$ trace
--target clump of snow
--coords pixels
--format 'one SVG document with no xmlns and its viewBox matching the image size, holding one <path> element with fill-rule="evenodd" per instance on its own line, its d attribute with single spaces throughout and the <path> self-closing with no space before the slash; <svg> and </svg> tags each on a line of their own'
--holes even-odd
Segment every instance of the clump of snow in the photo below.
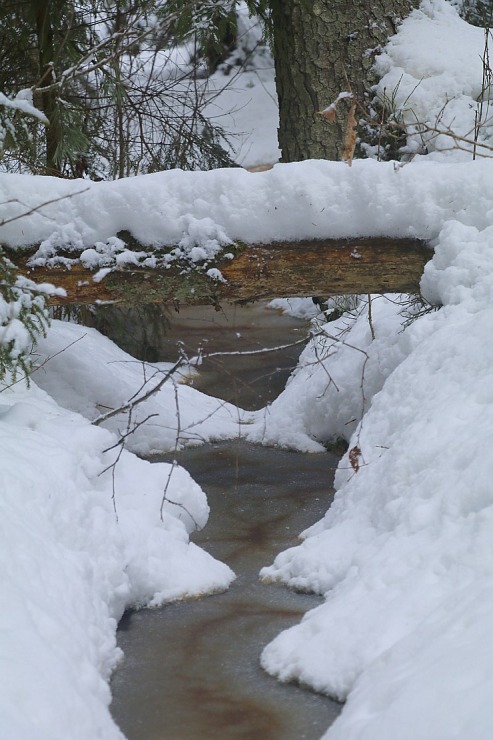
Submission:
<svg viewBox="0 0 493 740">
<path fill-rule="evenodd" d="M 0 282 L 0 374 L 2 378 L 7 369 L 15 373 L 19 369 L 26 371 L 30 364 L 30 356 L 35 335 L 43 332 L 48 322 L 48 313 L 45 307 L 45 296 L 65 296 L 65 291 L 47 283 L 38 284 L 26 277 L 16 273 L 15 265 L 1 253 L 0 258 L 0 271 L 2 275 Z"/>
<path fill-rule="evenodd" d="M 183 230 L 183 235 L 176 249 L 172 250 L 171 254 L 166 256 L 164 261 L 168 264 L 175 259 L 184 259 L 194 264 L 201 262 L 206 263 L 214 258 L 221 252 L 223 247 L 231 244 L 230 238 L 224 233 L 223 229 L 219 226 L 209 217 L 198 219 L 191 215 L 187 215 L 181 219 Z"/>
<path fill-rule="evenodd" d="M 267 307 L 271 309 L 280 311 L 286 315 L 302 319 L 311 319 L 317 317 L 321 313 L 320 309 L 311 298 L 307 298 L 291 297 L 293 298 L 275 299 L 271 300 Z"/>
<path fill-rule="evenodd" d="M 110 266 L 121 267 L 128 264 L 146 266 L 155 266 L 155 259 L 152 265 L 148 263 L 153 259 L 148 257 L 147 253 L 142 251 L 136 251 L 127 249 L 124 241 L 117 237 L 111 237 L 105 242 L 96 242 L 93 248 L 85 249 L 80 255 L 80 261 L 85 268 L 92 269 L 98 268 L 107 270 L 106 265 Z M 32 260 L 32 264 L 41 264 L 39 255 Z M 60 258 L 66 264 L 70 264 L 66 258 Z M 46 246 L 46 241 L 40 249 L 43 250 Z M 57 260 L 52 260 L 51 264 L 56 264 Z"/>
<path fill-rule="evenodd" d="M 19 111 L 35 118 L 45 124 L 48 124 L 48 120 L 44 113 L 34 106 L 33 101 L 32 89 L 23 89 L 18 91 L 14 98 L 10 98 L 1 92 L 0 93 L 0 105 L 11 110 Z"/>
</svg>

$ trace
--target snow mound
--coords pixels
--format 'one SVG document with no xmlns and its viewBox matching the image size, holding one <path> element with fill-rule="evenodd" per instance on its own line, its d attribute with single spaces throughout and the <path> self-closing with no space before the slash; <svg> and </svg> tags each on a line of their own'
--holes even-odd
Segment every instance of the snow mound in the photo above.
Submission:
<svg viewBox="0 0 493 740">
<path fill-rule="evenodd" d="M 200 444 L 207 440 L 237 437 L 240 433 L 242 421 L 250 416 L 231 404 L 204 394 L 182 383 L 183 378 L 179 374 L 171 373 L 172 365 L 165 363 L 150 364 L 136 360 L 94 329 L 54 320 L 47 336 L 39 341 L 36 349 L 39 368 L 34 375 L 36 383 L 64 407 L 80 413 L 92 421 L 112 410 L 124 407 L 130 399 L 139 399 L 169 375 L 161 389 L 133 409 L 129 429 L 141 424 L 126 439 L 126 447 L 137 454 L 146 455 L 179 449 L 186 444 Z M 129 422 L 128 409 L 105 421 L 103 425 L 118 434 L 126 434 Z"/>
<path fill-rule="evenodd" d="M 0 705 L 0 735 L 18 740 L 80 740 L 123 737 L 109 715 L 110 692 L 107 681 L 122 652 L 116 647 L 115 630 L 125 607 L 163 602 L 225 589 L 234 577 L 231 570 L 188 541 L 189 532 L 207 522 L 208 508 L 205 495 L 185 470 L 168 465 L 147 463 L 124 450 L 114 468 L 110 467 L 119 451 L 116 436 L 63 409 L 33 383 L 29 389 L 20 383 L 1 391 L 0 419 L 2 490 L 0 557 L 2 564 L 2 657 L 4 664 Z"/>
</svg>

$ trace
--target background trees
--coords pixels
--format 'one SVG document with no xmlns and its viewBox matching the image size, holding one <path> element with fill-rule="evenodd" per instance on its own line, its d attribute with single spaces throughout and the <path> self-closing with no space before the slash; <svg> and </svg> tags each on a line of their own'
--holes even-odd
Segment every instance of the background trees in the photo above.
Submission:
<svg viewBox="0 0 493 740">
<path fill-rule="evenodd" d="M 7 168 L 46 174 L 111 178 L 179 166 L 186 168 L 219 166 L 232 163 L 221 144 L 221 129 L 203 117 L 203 108 L 207 98 L 205 79 L 211 66 L 219 62 L 234 39 L 234 2 L 180 2 L 84 0 L 65 2 L 58 0 L 27 0 L 22 3 L 4 3 L 0 10 L 0 90 L 10 96 L 22 88 L 33 89 L 35 103 L 48 119 L 49 125 L 43 129 L 34 123 L 24 126 L 22 149 L 4 163 Z"/>
<path fill-rule="evenodd" d="M 277 88 L 280 112 L 279 137 L 283 161 L 317 158 L 341 159 L 348 111 L 356 99 L 359 139 L 372 139 L 366 119 L 372 114 L 372 66 L 375 54 L 419 0 L 378 0 L 374 2 L 335 0 L 250 0 L 241 4 L 234 0 L 115 0 L 25 0 L 20 3 L 8 0 L 0 7 L 0 90 L 12 95 L 22 88 L 33 88 L 36 105 L 45 113 L 51 124 L 46 129 L 36 124 L 22 126 L 22 152 L 4 163 L 5 167 L 61 175 L 113 178 L 174 167 L 207 168 L 233 164 L 224 147 L 224 133 L 203 114 L 209 94 L 205 78 L 229 55 L 237 42 L 236 11 L 239 4 L 260 15 L 266 23 L 275 55 Z M 485 24 L 492 20 L 491 0 L 464 0 L 464 13 L 469 21 Z M 345 91 L 354 94 L 339 103 L 335 122 L 330 126 L 318 113 Z"/>
<path fill-rule="evenodd" d="M 493 4 L 492 0 L 464 0 L 462 7 L 462 14 L 467 22 L 478 26 L 491 28 L 493 23 Z"/>
</svg>

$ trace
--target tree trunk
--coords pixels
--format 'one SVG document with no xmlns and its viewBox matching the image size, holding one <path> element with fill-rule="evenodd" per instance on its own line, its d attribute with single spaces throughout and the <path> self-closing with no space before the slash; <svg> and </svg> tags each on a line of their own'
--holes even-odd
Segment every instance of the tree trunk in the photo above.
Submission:
<svg viewBox="0 0 493 740">
<path fill-rule="evenodd" d="M 313 158 L 338 160 L 342 158 L 344 135 L 349 103 L 343 100 L 339 106 L 336 120 L 332 125 L 318 113 L 336 100 L 340 92 L 351 92 L 362 105 L 369 104 L 371 97 L 370 87 L 373 82 L 371 72 L 374 55 L 395 31 L 399 20 L 406 17 L 414 6 L 420 5 L 418 0 L 351 0 L 272 0 L 272 15 L 277 88 L 280 110 L 279 142 L 282 153 L 282 161 L 289 162 Z"/>
<path fill-rule="evenodd" d="M 95 282 L 91 271 L 76 263 L 69 268 L 28 267 L 29 253 L 6 250 L 9 257 L 23 274 L 38 282 L 49 282 L 67 290 L 67 298 L 51 298 L 51 304 L 93 304 L 107 302 L 123 305 L 141 305 L 147 303 L 178 303 L 200 305 L 217 304 L 221 301 L 244 302 L 278 297 L 355 294 L 366 293 L 390 293 L 419 292 L 419 282 L 425 265 L 432 255 L 432 250 L 418 239 L 392 239 L 383 237 L 360 239 L 333 239 L 275 243 L 258 245 L 240 245 L 230 250 L 236 252 L 235 259 L 224 259 L 217 263 L 225 282 L 213 280 L 197 270 L 184 271 L 182 267 L 154 269 L 129 267 L 115 269 L 100 282 Z M 139 244 L 134 241 L 133 248 L 139 251 Z"/>
<path fill-rule="evenodd" d="M 55 80 L 54 70 L 53 66 L 55 61 L 54 36 L 50 6 L 50 0 L 32 0 L 32 5 L 35 13 L 40 73 L 41 79 L 39 83 L 42 87 L 47 87 L 53 84 Z M 61 137 L 61 131 L 57 107 L 57 94 L 55 89 L 41 91 L 41 107 L 49 122 L 46 128 L 46 175 L 62 176 L 60 165 L 59 148 Z"/>
</svg>

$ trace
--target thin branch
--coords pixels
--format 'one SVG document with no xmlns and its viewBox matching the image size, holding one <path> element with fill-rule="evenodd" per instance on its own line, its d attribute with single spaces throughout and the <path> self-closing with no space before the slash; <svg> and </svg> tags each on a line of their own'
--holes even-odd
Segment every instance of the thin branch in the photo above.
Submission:
<svg viewBox="0 0 493 740">
<path fill-rule="evenodd" d="M 279 351 L 304 344 L 308 341 L 324 334 L 323 330 L 316 333 L 310 333 L 308 336 L 290 343 L 279 345 L 272 347 L 252 350 L 223 351 L 204 354 L 200 354 L 194 357 L 190 358 L 190 364 L 200 364 L 203 359 L 208 359 L 216 357 L 239 356 L 247 356 L 265 354 Z"/>
<path fill-rule="evenodd" d="M 113 417 L 135 408 L 136 406 L 145 401 L 160 390 L 163 386 L 172 376 L 175 371 L 184 364 L 184 360 L 181 357 L 163 377 L 156 386 L 153 387 L 140 397 L 127 403 L 120 407 L 98 417 L 92 421 L 93 425 L 98 426 Z"/>
<path fill-rule="evenodd" d="M 44 202 L 19 215 L 0 221 L 0 227 L 1 227 L 18 220 L 26 217 L 38 211 L 46 206 L 50 205 L 86 192 L 91 188 L 87 187 L 82 190 L 57 197 Z M 7 204 L 16 202 L 25 205 L 17 199 L 13 199 L 6 202 Z"/>
<path fill-rule="evenodd" d="M 133 428 L 129 432 L 128 428 L 125 433 L 121 435 L 118 441 L 113 445 L 103 450 L 103 454 L 108 452 L 114 449 L 125 442 L 128 437 L 132 434 L 134 434 L 137 429 L 152 418 L 160 415 L 157 413 L 152 413 L 145 418 L 135 423 Z M 107 466 L 100 474 L 105 472 L 112 466 Z"/>
<path fill-rule="evenodd" d="M 50 361 L 67 350 L 72 346 L 83 339 L 87 335 L 83 334 L 60 350 L 52 355 L 47 357 L 38 365 L 34 367 L 30 370 L 29 375 L 25 374 L 20 378 L 14 381 L 8 385 L 0 389 L 0 393 L 1 393 L 26 380 L 30 377 L 36 372 L 42 368 Z"/>
</svg>

